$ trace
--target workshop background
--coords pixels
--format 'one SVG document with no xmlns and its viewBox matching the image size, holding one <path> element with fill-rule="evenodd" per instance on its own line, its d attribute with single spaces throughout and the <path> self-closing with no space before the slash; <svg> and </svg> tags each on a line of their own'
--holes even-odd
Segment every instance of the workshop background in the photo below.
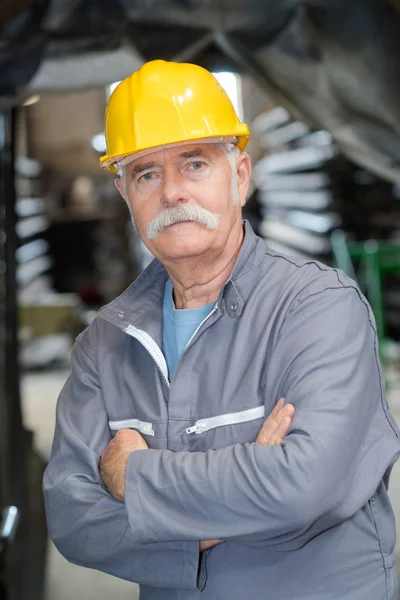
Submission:
<svg viewBox="0 0 400 600">
<path fill-rule="evenodd" d="M 101 600 L 139 597 L 136 585 L 67 563 L 47 538 L 40 481 L 51 449 L 57 396 L 68 374 L 70 350 L 75 336 L 92 321 L 98 309 L 121 293 L 152 259 L 136 235 L 125 204 L 118 195 L 112 175 L 99 169 L 99 158 L 105 151 L 103 128 L 106 102 L 115 84 L 151 58 L 196 62 L 213 71 L 233 101 L 241 118 L 250 125 L 252 137 L 248 147 L 254 167 L 245 216 L 272 249 L 338 266 L 356 279 L 370 302 L 375 316 L 390 407 L 398 422 L 400 416 L 400 0 L 278 0 L 141 0 L 43 0 L 2 0 L 0 6 L 0 600 Z M 396 556 L 400 573 L 400 465 L 395 465 L 389 490 L 396 516 L 399 538 Z"/>
</svg>

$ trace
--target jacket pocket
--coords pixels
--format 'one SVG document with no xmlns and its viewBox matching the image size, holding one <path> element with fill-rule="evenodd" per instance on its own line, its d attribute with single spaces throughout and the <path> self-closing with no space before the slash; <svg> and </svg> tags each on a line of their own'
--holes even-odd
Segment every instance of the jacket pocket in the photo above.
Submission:
<svg viewBox="0 0 400 600">
<path fill-rule="evenodd" d="M 127 420 L 113 421 L 109 421 L 109 427 L 112 432 L 116 431 L 123 428 L 136 429 L 142 434 L 153 436 L 155 435 L 153 428 L 153 423 L 141 421 L 137 419 L 125 419 Z"/>
<path fill-rule="evenodd" d="M 261 418 L 265 416 L 265 406 L 261 406 L 246 410 L 237 412 L 214 416 L 215 417 L 204 418 L 197 420 L 194 425 L 186 429 L 186 434 L 201 434 L 212 429 L 219 427 L 243 423 L 253 421 Z"/>
</svg>

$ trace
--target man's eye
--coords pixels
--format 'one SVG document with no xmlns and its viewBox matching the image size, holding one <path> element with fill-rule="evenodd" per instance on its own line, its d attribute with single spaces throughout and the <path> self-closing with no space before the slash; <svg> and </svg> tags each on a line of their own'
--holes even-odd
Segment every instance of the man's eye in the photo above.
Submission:
<svg viewBox="0 0 400 600">
<path fill-rule="evenodd" d="M 195 170 L 201 169 L 204 165 L 204 163 L 200 161 L 196 161 L 192 163 L 191 162 L 191 167 Z"/>
<path fill-rule="evenodd" d="M 139 178 L 139 181 L 143 180 L 144 181 L 149 181 L 153 179 L 154 174 L 150 172 L 146 173 Z"/>
</svg>

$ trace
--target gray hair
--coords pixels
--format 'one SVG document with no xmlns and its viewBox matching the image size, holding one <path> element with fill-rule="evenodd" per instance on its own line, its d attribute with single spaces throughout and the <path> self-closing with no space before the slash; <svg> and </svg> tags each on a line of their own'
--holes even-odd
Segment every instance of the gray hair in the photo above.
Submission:
<svg viewBox="0 0 400 600">
<path fill-rule="evenodd" d="M 231 185 L 231 189 L 232 197 L 234 205 L 240 205 L 240 197 L 238 183 L 236 165 L 237 159 L 240 155 L 240 151 L 238 147 L 232 144 L 220 143 L 221 146 L 231 166 L 232 174 Z"/>
</svg>

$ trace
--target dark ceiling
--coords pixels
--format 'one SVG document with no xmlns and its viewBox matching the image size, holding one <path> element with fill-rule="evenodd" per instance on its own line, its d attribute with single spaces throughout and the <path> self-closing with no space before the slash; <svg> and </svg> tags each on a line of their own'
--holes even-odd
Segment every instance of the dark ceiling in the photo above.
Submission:
<svg viewBox="0 0 400 600">
<path fill-rule="evenodd" d="M 124 77 L 137 68 L 145 59 L 162 58 L 196 62 L 214 70 L 233 69 L 251 74 L 279 104 L 286 106 L 294 116 L 318 128 L 329 130 L 340 147 L 349 157 L 384 177 L 400 184 L 400 0 L 95 0 L 0 0 L 0 102 L 17 103 L 27 94 L 49 90 L 62 91 L 102 86 Z"/>
</svg>

